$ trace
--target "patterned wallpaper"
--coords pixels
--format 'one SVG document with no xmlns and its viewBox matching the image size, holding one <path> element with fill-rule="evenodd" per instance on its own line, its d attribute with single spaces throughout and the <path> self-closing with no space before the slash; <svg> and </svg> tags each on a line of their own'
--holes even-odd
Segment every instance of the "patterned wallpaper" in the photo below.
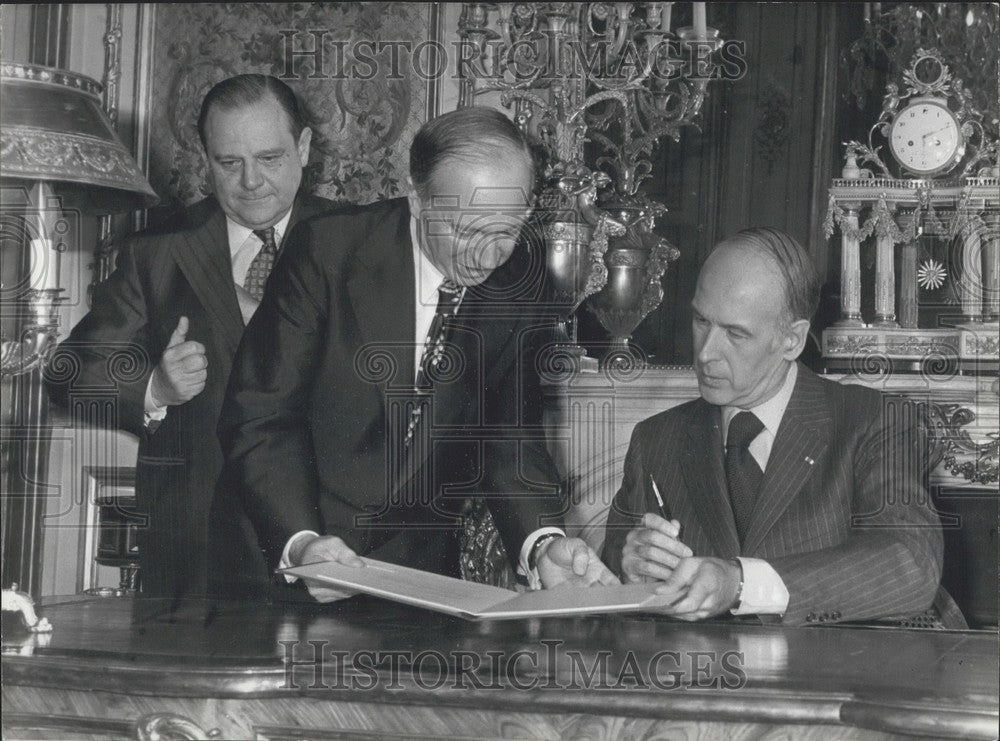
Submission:
<svg viewBox="0 0 1000 741">
<path fill-rule="evenodd" d="M 201 99 L 214 82 L 245 71 L 279 75 L 297 91 L 313 134 L 311 158 L 305 181 L 313 192 L 335 200 L 365 203 L 399 194 L 405 186 L 408 145 L 417 128 L 423 123 L 431 84 L 415 73 L 404 50 L 395 71 L 390 66 L 391 42 L 408 42 L 413 48 L 430 37 L 431 4 L 413 3 L 162 3 L 157 6 L 152 87 L 150 181 L 165 202 L 191 203 L 207 193 L 204 160 L 195 125 Z M 312 50 L 318 37 L 323 45 L 322 63 L 307 55 L 294 55 L 289 73 L 284 32 L 295 30 L 294 50 Z M 363 56 L 375 56 L 375 64 L 365 62 Z M 382 54 L 372 52 L 381 43 Z"/>
</svg>

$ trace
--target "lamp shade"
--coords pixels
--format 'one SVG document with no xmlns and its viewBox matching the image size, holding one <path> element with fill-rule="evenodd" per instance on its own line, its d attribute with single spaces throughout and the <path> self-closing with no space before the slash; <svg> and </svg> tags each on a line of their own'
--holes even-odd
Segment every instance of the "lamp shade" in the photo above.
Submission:
<svg viewBox="0 0 1000 741">
<path fill-rule="evenodd" d="M 144 208 L 155 204 L 158 198 L 127 149 L 118 138 L 101 104 L 101 85 L 90 78 L 62 70 L 35 65 L 4 62 L 0 67 L 0 177 L 5 187 L 30 186 L 40 181 L 48 183 L 64 209 L 76 209 L 88 214 L 108 214 Z"/>
</svg>

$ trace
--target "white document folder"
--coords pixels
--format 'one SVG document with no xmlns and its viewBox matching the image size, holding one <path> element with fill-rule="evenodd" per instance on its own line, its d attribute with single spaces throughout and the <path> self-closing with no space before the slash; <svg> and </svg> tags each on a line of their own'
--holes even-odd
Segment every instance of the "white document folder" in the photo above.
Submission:
<svg viewBox="0 0 1000 741">
<path fill-rule="evenodd" d="M 651 585 L 642 584 L 621 586 L 562 587 L 532 592 L 519 592 L 463 580 L 362 557 L 365 567 L 351 567 L 332 562 L 321 562 L 280 570 L 279 573 L 295 576 L 307 581 L 367 594 L 472 620 L 505 619 L 648 611 L 667 603 L 667 599 L 653 593 Z"/>
</svg>

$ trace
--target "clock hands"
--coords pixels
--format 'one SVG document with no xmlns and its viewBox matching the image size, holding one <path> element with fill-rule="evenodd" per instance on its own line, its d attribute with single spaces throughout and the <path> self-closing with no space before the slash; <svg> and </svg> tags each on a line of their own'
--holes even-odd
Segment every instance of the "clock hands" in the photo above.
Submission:
<svg viewBox="0 0 1000 741">
<path fill-rule="evenodd" d="M 922 136 L 922 138 L 925 142 L 929 136 L 931 136 L 945 130 L 949 128 L 949 126 L 945 125 L 933 131 L 927 133 Z M 940 140 L 938 140 L 936 144 L 940 144 Z"/>
</svg>

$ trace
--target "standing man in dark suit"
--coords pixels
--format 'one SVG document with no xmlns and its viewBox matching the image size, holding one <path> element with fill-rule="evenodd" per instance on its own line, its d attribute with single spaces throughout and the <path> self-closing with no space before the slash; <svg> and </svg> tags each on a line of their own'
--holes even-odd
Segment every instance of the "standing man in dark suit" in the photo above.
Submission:
<svg viewBox="0 0 1000 741">
<path fill-rule="evenodd" d="M 482 497 L 512 565 L 533 584 L 617 582 L 582 540 L 565 538 L 559 526 L 563 509 L 556 471 L 545 447 L 535 354 L 553 324 L 537 304 L 538 264 L 517 241 L 530 211 L 534 164 L 518 127 L 496 110 L 471 108 L 444 114 L 421 127 L 410 148 L 411 195 L 311 220 L 300 225 L 237 354 L 220 424 L 227 471 L 213 507 L 213 542 L 219 546 L 220 589 L 253 592 L 275 567 L 327 560 L 360 565 L 356 553 L 457 577 L 465 532 L 467 548 L 488 537 L 489 526 L 461 510 L 468 499 Z M 342 595 L 310 585 L 312 594 L 323 601 Z M 230 536 L 241 529 L 250 541 Z"/>
<path fill-rule="evenodd" d="M 818 280 L 807 253 L 788 235 L 775 229 L 749 229 L 718 244 L 703 265 L 692 304 L 696 371 L 701 398 L 647 419 L 635 427 L 626 459 L 624 478 L 609 515 L 604 555 L 611 568 L 631 581 L 663 580 L 655 591 L 676 597 L 667 614 L 691 621 L 724 613 L 781 615 L 785 624 L 908 616 L 937 606 L 937 617 L 952 627 L 964 622 L 947 593 L 939 590 L 943 548 L 940 524 L 924 487 L 923 441 L 911 403 L 884 398 L 877 391 L 821 379 L 798 362 L 818 300 Z"/>
<path fill-rule="evenodd" d="M 202 104 L 198 124 L 214 195 L 193 205 L 167 231 L 142 233 L 129 239 L 120 251 L 115 272 L 95 290 L 91 309 L 60 347 L 52 367 L 76 367 L 73 379 L 53 372 L 47 380 L 51 397 L 83 421 L 124 429 L 139 437 L 136 488 L 138 510 L 149 519 L 139 540 L 142 592 L 160 596 L 196 595 L 205 591 L 209 506 L 223 461 L 215 430 L 233 356 L 279 252 L 283 237 L 297 221 L 331 208 L 331 201 L 299 194 L 303 167 L 308 161 L 311 132 L 304 124 L 294 93 L 277 78 L 249 74 L 226 79 L 210 89 Z M 105 409 L 93 401 L 107 398 L 109 388 L 116 403 Z M 114 360 L 131 357 L 130 369 Z"/>
</svg>

